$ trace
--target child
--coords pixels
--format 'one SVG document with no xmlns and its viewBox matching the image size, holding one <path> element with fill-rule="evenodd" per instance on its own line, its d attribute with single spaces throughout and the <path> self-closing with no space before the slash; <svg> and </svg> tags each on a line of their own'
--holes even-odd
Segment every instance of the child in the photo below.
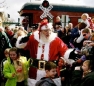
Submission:
<svg viewBox="0 0 94 86">
<path fill-rule="evenodd" d="M 35 86 L 56 86 L 56 85 L 52 79 L 55 77 L 56 73 L 56 69 L 57 67 L 55 63 L 51 62 L 47 62 L 45 65 L 45 68 L 46 76 L 42 78 L 42 79 L 37 82 Z"/>
<path fill-rule="evenodd" d="M 14 47 L 10 49 L 9 52 L 9 57 L 4 65 L 3 71 L 5 79 L 6 77 L 7 79 L 7 80 L 5 84 L 5 86 L 26 86 L 26 82 L 28 75 L 28 68 L 27 61 L 26 57 L 20 56 L 19 50 L 15 47 Z"/>
<path fill-rule="evenodd" d="M 91 68 L 90 64 L 90 60 L 85 60 L 83 63 L 82 67 L 83 73 L 83 77 L 85 77 L 90 71 L 91 73 L 91 69 L 90 66 Z"/>
<path fill-rule="evenodd" d="M 74 68 L 76 69 L 72 72 L 71 85 L 72 86 L 94 86 L 94 60 L 86 60 L 83 62 L 82 69 L 81 66 L 78 66 Z"/>
<path fill-rule="evenodd" d="M 0 66 L 1 76 L 2 80 L 0 81 L 2 82 L 1 85 L 4 86 L 5 86 L 6 79 L 3 74 L 3 70 L 4 64 L 9 56 L 9 52 L 10 48 L 6 48 L 8 49 L 5 49 L 4 53 L 5 57 L 1 62 Z"/>
<path fill-rule="evenodd" d="M 67 67 L 65 59 L 62 57 L 60 57 L 60 59 L 58 61 L 57 73 L 60 78 L 61 76 L 61 82 L 62 86 L 69 86 L 69 82 L 70 76 L 69 68 Z"/>
<path fill-rule="evenodd" d="M 83 22 L 87 25 L 86 28 L 94 29 L 92 27 L 92 21 L 88 14 L 87 13 L 83 13 L 81 16 L 82 22 Z"/>
</svg>

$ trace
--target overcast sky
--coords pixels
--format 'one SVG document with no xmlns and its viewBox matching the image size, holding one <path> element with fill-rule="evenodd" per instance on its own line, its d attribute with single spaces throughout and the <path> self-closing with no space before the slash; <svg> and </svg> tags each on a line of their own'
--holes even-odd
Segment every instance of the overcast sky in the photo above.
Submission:
<svg viewBox="0 0 94 86">
<path fill-rule="evenodd" d="M 6 6 L 4 9 L 6 12 L 10 14 L 10 17 L 16 21 L 17 21 L 18 17 L 19 19 L 20 17 L 18 12 L 24 4 L 28 2 L 32 2 L 41 4 L 43 0 L 4 0 L 0 0 L 0 6 L 1 8 L 3 5 L 7 5 Z M 53 2 L 58 4 L 62 3 L 63 4 L 78 5 L 92 6 L 94 6 L 94 0 L 47 0 L 50 2 L 48 3 L 53 3 Z M 5 1 L 2 5 L 1 4 L 3 1 Z"/>
</svg>

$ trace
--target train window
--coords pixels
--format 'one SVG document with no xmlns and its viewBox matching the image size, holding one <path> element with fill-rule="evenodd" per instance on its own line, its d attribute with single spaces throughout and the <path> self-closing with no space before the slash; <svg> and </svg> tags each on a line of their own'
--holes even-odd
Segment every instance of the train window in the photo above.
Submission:
<svg viewBox="0 0 94 86">
<path fill-rule="evenodd" d="M 78 23 L 81 22 L 81 19 L 78 19 Z"/>
</svg>

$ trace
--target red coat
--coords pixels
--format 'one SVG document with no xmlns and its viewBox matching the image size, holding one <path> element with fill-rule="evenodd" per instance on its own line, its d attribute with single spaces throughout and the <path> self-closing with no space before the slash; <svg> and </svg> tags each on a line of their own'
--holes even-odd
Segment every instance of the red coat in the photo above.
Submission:
<svg viewBox="0 0 94 86">
<path fill-rule="evenodd" d="M 27 46 L 26 44 L 25 49 L 30 51 L 30 56 L 33 58 L 40 59 L 41 58 L 41 54 L 45 54 L 42 56 L 44 56 L 44 60 L 51 61 L 59 59 L 58 58 L 58 57 L 63 56 L 67 49 L 68 49 L 66 45 L 66 43 L 65 45 L 63 41 L 62 43 L 62 40 L 54 35 L 53 34 L 52 40 L 48 43 L 44 43 L 40 40 L 39 39 L 39 33 L 37 32 L 35 32 L 34 35 L 31 35 L 28 42 L 27 41 Z M 35 78 L 34 79 L 36 78 L 37 69 L 33 67 L 30 67 L 29 73 L 29 77 L 31 78 Z M 43 49 L 42 45 L 45 44 L 44 49 Z"/>
</svg>

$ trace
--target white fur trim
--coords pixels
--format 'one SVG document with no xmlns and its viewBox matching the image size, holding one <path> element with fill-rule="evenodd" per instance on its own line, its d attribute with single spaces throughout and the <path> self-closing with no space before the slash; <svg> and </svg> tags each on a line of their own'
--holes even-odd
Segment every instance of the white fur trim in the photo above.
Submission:
<svg viewBox="0 0 94 86">
<path fill-rule="evenodd" d="M 46 76 L 45 70 L 37 70 L 37 75 L 36 79 L 32 79 L 28 78 L 28 86 L 35 86 L 36 82 L 40 80 L 41 78 Z"/>
<path fill-rule="evenodd" d="M 52 23 L 48 23 L 47 25 L 43 25 L 41 28 L 41 30 L 52 29 L 53 28 Z"/>
<path fill-rule="evenodd" d="M 22 44 L 19 43 L 22 38 L 26 36 L 19 36 L 17 39 L 16 43 L 16 47 L 19 48 L 23 48 L 27 45 L 27 41 L 26 43 L 20 43 Z"/>
<path fill-rule="evenodd" d="M 39 38 L 39 31 L 35 31 L 34 34 L 34 38 L 39 42 L 43 44 L 46 44 L 40 39 Z M 49 43 L 54 40 L 57 36 L 57 34 L 52 32 L 51 35 L 51 41 Z"/>
<path fill-rule="evenodd" d="M 37 75 L 36 80 L 40 80 L 42 77 L 46 76 L 45 70 L 37 70 Z"/>
<path fill-rule="evenodd" d="M 49 58 L 48 54 L 49 56 L 49 51 L 50 41 L 49 43 L 45 43 L 41 40 L 39 40 L 39 31 L 35 31 L 37 32 L 34 32 L 34 38 L 39 42 L 37 52 L 37 59 L 40 59 L 42 52 L 42 45 L 45 44 L 44 51 L 44 60 L 47 60 L 47 62 Z"/>
<path fill-rule="evenodd" d="M 70 53 L 75 49 L 69 49 L 65 52 L 64 57 L 64 58 L 68 64 L 72 65 L 73 62 L 76 62 L 74 60 L 70 59 L 69 58 Z"/>
<path fill-rule="evenodd" d="M 28 78 L 27 80 L 28 86 L 35 86 L 36 82 L 40 80 L 36 80 L 34 79 Z"/>
<path fill-rule="evenodd" d="M 48 61 L 49 59 L 49 51 L 50 43 L 46 43 L 44 49 L 44 60 Z M 40 59 L 42 52 L 42 45 L 44 44 L 40 43 L 39 42 L 37 54 L 37 59 Z"/>
<path fill-rule="evenodd" d="M 34 34 L 34 38 L 39 42 L 39 31 L 35 31 L 33 34 Z"/>
</svg>

